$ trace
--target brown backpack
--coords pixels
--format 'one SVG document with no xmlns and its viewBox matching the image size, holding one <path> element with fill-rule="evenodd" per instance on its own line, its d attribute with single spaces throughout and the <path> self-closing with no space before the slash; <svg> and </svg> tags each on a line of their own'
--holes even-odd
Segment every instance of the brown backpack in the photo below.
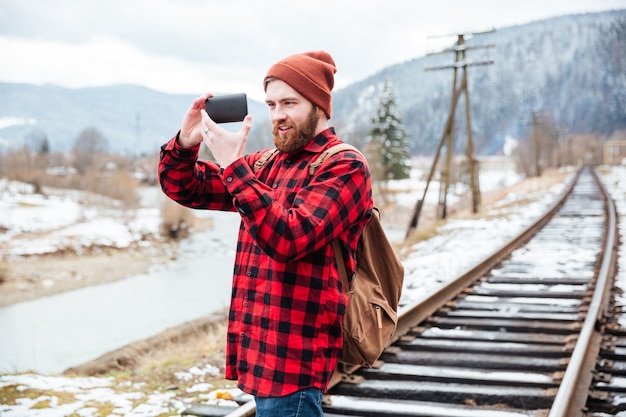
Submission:
<svg viewBox="0 0 626 417">
<path fill-rule="evenodd" d="M 404 268 L 387 237 L 381 224 L 379 210 L 374 208 L 373 214 L 363 230 L 358 242 L 356 255 L 357 265 L 352 281 L 352 287 L 348 286 L 347 271 L 339 241 L 335 239 L 332 243 L 341 279 L 349 299 L 347 308 L 343 321 L 343 346 L 340 361 L 349 365 L 372 366 L 383 352 L 396 328 L 397 322 L 397 311 L 404 279 Z M 360 153 L 356 148 L 344 143 L 333 146 L 321 153 L 319 157 L 309 165 L 309 175 L 313 176 L 320 165 L 331 156 L 341 151 L 348 150 Z M 255 172 L 275 156 L 277 150 L 269 150 L 264 153 L 254 166 Z"/>
</svg>

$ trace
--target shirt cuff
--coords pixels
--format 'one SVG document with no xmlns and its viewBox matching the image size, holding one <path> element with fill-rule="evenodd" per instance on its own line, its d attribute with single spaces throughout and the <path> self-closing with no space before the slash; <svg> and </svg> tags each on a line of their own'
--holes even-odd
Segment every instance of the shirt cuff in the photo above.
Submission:
<svg viewBox="0 0 626 417">
<path fill-rule="evenodd" d="M 256 177 L 253 171 L 247 163 L 243 156 L 226 167 L 224 167 L 222 176 L 224 185 L 235 200 L 235 204 L 241 213 L 248 215 L 271 204 L 271 197 L 267 194 L 269 190 Z"/>
<path fill-rule="evenodd" d="M 188 159 L 193 160 L 197 159 L 201 145 L 201 143 L 193 147 L 189 148 L 184 148 L 178 143 L 179 131 L 164 147 L 163 149 L 172 153 L 179 159 Z"/>
</svg>

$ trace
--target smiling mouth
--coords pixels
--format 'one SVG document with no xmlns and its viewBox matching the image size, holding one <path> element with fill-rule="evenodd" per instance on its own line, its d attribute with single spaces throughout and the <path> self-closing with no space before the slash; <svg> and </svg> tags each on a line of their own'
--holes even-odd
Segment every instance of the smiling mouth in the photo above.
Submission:
<svg viewBox="0 0 626 417">
<path fill-rule="evenodd" d="M 285 133 L 290 130 L 291 130 L 292 127 L 290 126 L 278 126 L 278 131 L 281 133 Z"/>
</svg>

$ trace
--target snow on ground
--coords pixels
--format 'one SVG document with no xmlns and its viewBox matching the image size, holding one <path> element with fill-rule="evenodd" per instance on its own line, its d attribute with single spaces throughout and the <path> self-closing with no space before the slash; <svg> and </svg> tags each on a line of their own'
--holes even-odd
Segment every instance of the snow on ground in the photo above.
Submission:
<svg viewBox="0 0 626 417">
<path fill-rule="evenodd" d="M 159 232 L 160 216 L 159 209 L 154 207 L 141 208 L 137 210 L 125 210 L 118 208 L 116 202 L 108 200 L 79 191 L 63 192 L 52 189 L 46 189 L 46 195 L 34 194 L 33 187 L 26 184 L 0 180 L 0 231 L 7 230 L 0 234 L 0 257 L 5 258 L 19 256 L 45 254 L 70 249 L 80 252 L 83 248 L 94 246 L 109 246 L 117 248 L 127 248 L 134 242 L 140 243 L 147 235 L 157 236 Z M 28 234 L 28 238 L 20 238 L 20 234 Z"/>
<path fill-rule="evenodd" d="M 405 288 L 402 301 L 406 303 L 417 301 L 469 268 L 478 260 L 486 257 L 528 225 L 551 205 L 564 188 L 563 184 L 547 189 L 509 195 L 482 220 L 451 219 L 439 229 L 437 236 L 407 248 L 402 255 L 406 269 Z M 136 386 L 115 386 L 110 378 L 71 378 L 25 374 L 0 376 L 0 388 L 15 385 L 20 392 L 32 388 L 50 391 L 50 395 L 33 399 L 26 396 L 14 405 L 0 405 L 0 414 L 4 417 L 59 417 L 74 413 L 80 416 L 93 416 L 97 411 L 90 403 L 97 399 L 98 404 L 108 402 L 114 405 L 111 416 L 153 416 L 167 411 L 180 413 L 190 405 L 172 397 L 171 391 L 157 392 L 146 397 Z M 12 232 L 30 230 L 58 230 L 44 243 L 32 246 L 53 248 L 66 245 L 68 236 L 80 241 L 107 241 L 122 247 L 142 233 L 154 233 L 157 214 L 149 211 L 133 218 L 147 220 L 140 226 L 120 221 L 120 217 L 91 213 L 91 209 L 80 206 L 77 199 L 40 198 L 16 189 L 18 184 L 0 184 L 0 226 L 8 227 L 7 219 L 12 219 L 9 231 L 0 239 L 9 240 Z M 626 166 L 601 170 L 601 176 L 617 203 L 618 213 L 621 218 L 626 218 Z M 224 396 L 222 391 L 210 391 L 213 387 L 203 382 L 203 375 L 212 372 L 192 367 L 188 372 L 176 376 L 181 380 L 196 382 L 191 390 L 208 392 L 200 398 L 208 403 L 224 402 L 226 397 L 239 395 L 236 389 Z M 618 284 L 626 289 L 626 255 L 623 246 L 619 251 Z M 418 187 L 407 191 L 398 201 L 411 207 L 422 193 Z M 510 176 L 498 177 L 492 173 L 493 185 L 510 185 L 515 179 Z M 73 393 L 75 401 L 59 403 L 57 395 L 62 392 Z M 28 245 L 16 245 L 10 247 L 14 254 L 26 253 Z M 48 408 L 32 408 L 36 404 L 47 401 L 52 405 Z M 491 185 L 481 177 L 481 190 L 486 191 Z M 626 225 L 621 221 L 620 232 L 623 240 L 626 236 Z M 438 186 L 433 186 L 435 202 Z M 525 203 L 520 205 L 508 205 L 516 201 Z M 427 200 L 433 198 L 430 192 Z"/>
<path fill-rule="evenodd" d="M 401 255 L 405 269 L 405 287 L 400 304 L 412 304 L 427 296 L 442 285 L 460 275 L 474 265 L 479 260 L 484 259 L 523 230 L 550 207 L 555 200 L 563 191 L 565 184 L 557 184 L 549 189 L 517 194 L 510 194 L 502 200 L 481 219 L 448 219 L 445 225 L 438 228 L 436 236 L 405 249 Z M 516 200 L 530 200 L 528 204 L 514 205 Z M 570 181 L 574 173 L 571 173 L 566 181 Z"/>
<path fill-rule="evenodd" d="M 607 189 L 616 203 L 616 210 L 618 217 L 621 221 L 618 222 L 618 235 L 621 242 L 626 242 L 626 166 L 615 167 L 609 172 L 603 174 L 602 177 Z M 616 283 L 620 288 L 624 289 L 621 295 L 617 296 L 616 305 L 621 306 L 624 311 L 626 311 L 626 282 L 626 245 L 621 244 L 618 249 L 617 253 L 618 259 Z M 619 325 L 626 327 L 626 313 L 620 317 Z"/>
</svg>

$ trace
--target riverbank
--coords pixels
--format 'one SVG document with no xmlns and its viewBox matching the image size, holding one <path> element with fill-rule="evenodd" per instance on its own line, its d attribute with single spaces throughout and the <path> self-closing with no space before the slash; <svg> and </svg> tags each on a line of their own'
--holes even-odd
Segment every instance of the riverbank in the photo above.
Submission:
<svg viewBox="0 0 626 417">
<path fill-rule="evenodd" d="M 120 248 L 111 246 L 96 245 L 78 250 L 63 250 L 36 255 L 16 256 L 0 261 L 0 307 L 87 287 L 114 282 L 131 276 L 145 273 L 154 267 L 176 259 L 179 245 L 177 240 L 155 237 L 151 237 L 143 240 L 133 242 L 127 247 Z M 194 223 L 194 233 L 209 230 L 212 226 L 212 220 L 208 218 L 197 218 Z M 33 241 L 50 232 L 21 234 L 12 239 L 29 239 Z"/>
</svg>

